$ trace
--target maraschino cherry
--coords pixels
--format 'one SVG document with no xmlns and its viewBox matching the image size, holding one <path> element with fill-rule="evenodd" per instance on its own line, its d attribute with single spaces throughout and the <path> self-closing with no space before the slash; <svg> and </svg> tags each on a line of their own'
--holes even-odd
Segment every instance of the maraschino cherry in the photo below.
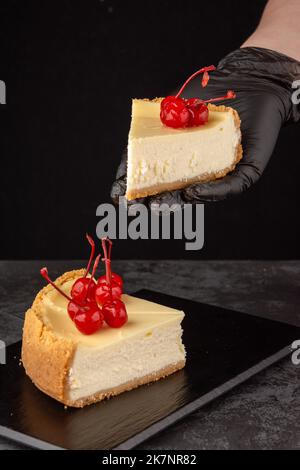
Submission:
<svg viewBox="0 0 300 470">
<path fill-rule="evenodd" d="M 180 97 L 181 94 L 189 82 L 194 78 L 200 74 L 203 74 L 201 85 L 205 88 L 209 80 L 209 72 L 215 70 L 215 66 L 211 65 L 200 69 L 189 77 L 180 89 L 176 96 L 169 96 L 163 99 L 161 103 L 160 118 L 163 124 L 169 127 L 176 128 L 183 128 L 203 125 L 208 122 L 209 112 L 207 105 L 207 103 L 223 100 L 235 98 L 235 94 L 233 91 L 229 90 L 225 96 L 220 97 L 207 100 L 203 100 L 196 98 L 185 99 Z"/>
<path fill-rule="evenodd" d="M 74 322 L 78 330 L 82 333 L 86 335 L 90 335 L 98 331 L 103 326 L 104 316 L 101 310 L 96 303 L 92 303 L 94 304 L 89 304 L 83 307 L 81 307 L 74 317 Z"/>
<path fill-rule="evenodd" d="M 99 305 L 103 305 L 111 296 L 114 298 L 120 298 L 122 294 L 122 289 L 123 281 L 121 277 L 117 274 L 111 272 L 111 259 L 112 241 L 108 238 L 102 238 L 102 247 L 103 249 L 105 266 L 106 270 L 106 274 L 101 276 L 98 280 L 97 285 L 95 292 L 95 296 L 96 300 Z M 106 248 L 108 243 L 108 249 Z"/>
<path fill-rule="evenodd" d="M 111 296 L 114 298 L 120 298 L 122 294 L 122 288 L 117 284 L 112 281 L 111 285 L 106 283 L 102 283 L 98 286 L 96 287 L 95 296 L 97 302 L 100 306 L 104 304 Z"/>
<path fill-rule="evenodd" d="M 106 322 L 110 327 L 115 328 L 119 328 L 123 326 L 127 322 L 128 318 L 126 308 L 124 302 L 119 299 L 116 298 L 112 299 L 108 299 L 104 304 L 102 308 L 102 312 L 104 316 Z"/>
<path fill-rule="evenodd" d="M 95 296 L 98 303 L 102 304 L 102 311 L 106 323 L 113 328 L 119 328 L 127 322 L 128 318 L 125 305 L 120 298 L 122 293 L 122 288 L 117 281 L 121 276 L 115 275 L 115 279 L 113 279 L 111 269 L 111 254 L 112 242 L 107 238 L 103 238 L 102 241 L 106 273 L 106 282 L 104 283 L 102 278 L 100 279 L 100 283 L 97 287 Z M 109 249 L 107 251 L 107 244 L 109 245 Z"/>
<path fill-rule="evenodd" d="M 103 325 L 104 316 L 97 304 L 96 301 L 87 297 L 83 299 L 79 302 L 69 296 L 56 285 L 49 277 L 47 268 L 45 267 L 40 270 L 41 275 L 63 296 L 69 301 L 67 309 L 70 317 L 74 322 L 78 330 L 82 333 L 88 335 L 92 334 L 99 330 Z M 100 259 L 100 255 L 98 255 L 95 260 L 91 276 L 89 283 L 93 282 L 93 278 Z M 87 293 L 89 292 L 90 285 L 88 283 Z"/>
<path fill-rule="evenodd" d="M 77 279 L 74 283 L 71 290 L 71 297 L 79 303 L 86 300 L 93 300 L 95 296 L 96 282 L 91 278 L 86 277 L 89 273 L 89 272 L 94 255 L 95 249 L 95 244 L 93 239 L 86 233 L 86 237 L 91 247 L 91 251 L 89 260 L 84 277 Z"/>
<path fill-rule="evenodd" d="M 121 276 L 113 272 L 111 272 L 111 278 L 112 282 L 120 286 L 121 290 L 123 286 L 123 280 Z M 100 276 L 97 282 L 97 285 L 106 284 L 107 282 L 106 275 L 101 275 L 103 276 Z"/>
<path fill-rule="evenodd" d="M 128 319 L 125 305 L 121 300 L 123 280 L 118 274 L 111 272 L 111 258 L 112 242 L 107 238 L 102 238 L 102 244 L 104 255 L 106 274 L 100 277 L 96 286 L 94 278 L 101 256 L 99 254 L 95 259 L 90 277 L 87 277 L 90 269 L 94 254 L 95 248 L 94 241 L 87 234 L 87 238 L 91 246 L 91 252 L 89 261 L 86 270 L 85 276 L 80 278 L 75 281 L 71 289 L 71 297 L 67 294 L 50 279 L 46 266 L 40 270 L 41 275 L 64 297 L 68 300 L 67 310 L 70 317 L 79 331 L 86 335 L 92 334 L 99 330 L 103 325 L 104 319 L 109 327 L 118 328 L 124 325 Z"/>
<path fill-rule="evenodd" d="M 100 254 L 95 259 L 91 275 L 86 291 L 86 297 L 84 300 L 84 305 L 80 307 L 79 311 L 74 315 L 74 322 L 78 330 L 82 333 L 88 335 L 92 334 L 99 330 L 103 325 L 104 317 L 102 312 L 95 301 L 95 297 L 91 298 L 88 298 L 89 293 L 91 284 L 93 283 L 95 284 L 93 279 L 100 260 Z"/>
</svg>

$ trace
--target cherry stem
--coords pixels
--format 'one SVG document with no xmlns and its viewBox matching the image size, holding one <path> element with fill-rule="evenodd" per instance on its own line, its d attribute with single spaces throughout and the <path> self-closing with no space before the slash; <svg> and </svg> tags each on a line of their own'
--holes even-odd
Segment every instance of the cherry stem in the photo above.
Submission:
<svg viewBox="0 0 300 470">
<path fill-rule="evenodd" d="M 43 268 L 41 268 L 40 273 L 47 281 L 50 284 L 63 296 L 70 302 L 72 301 L 78 305 L 78 304 L 60 289 L 49 277 L 47 268 L 45 267 Z"/>
<path fill-rule="evenodd" d="M 191 75 L 185 82 L 182 86 L 179 91 L 176 95 L 175 98 L 178 98 L 184 90 L 190 81 L 200 74 L 204 74 L 202 81 L 202 87 L 204 87 L 207 85 L 209 78 L 208 72 L 216 70 L 216 67 L 212 65 L 211 66 L 205 67 L 202 68 Z"/>
<path fill-rule="evenodd" d="M 107 237 L 103 238 L 102 239 L 102 246 L 104 254 L 104 258 L 106 270 L 106 281 L 110 288 L 110 295 L 112 299 L 112 295 L 111 276 L 111 260 L 110 260 L 112 245 L 112 241 Z M 107 243 L 109 244 L 109 248 L 107 252 Z"/>
<path fill-rule="evenodd" d="M 236 95 L 234 91 L 230 90 L 228 90 L 226 95 L 221 97 L 214 98 L 207 100 L 202 101 L 205 103 L 207 103 L 214 102 L 228 99 L 232 99 L 236 97 Z"/>
<path fill-rule="evenodd" d="M 90 279 L 89 281 L 87 290 L 85 298 L 86 297 L 87 297 L 89 290 L 90 286 L 92 282 L 97 268 L 101 257 L 101 254 L 99 254 L 96 258 L 94 262 L 94 263 Z"/>
<path fill-rule="evenodd" d="M 107 237 L 103 238 L 102 239 L 102 245 L 104 256 L 105 265 L 106 275 L 106 280 L 107 284 L 111 285 L 111 273 L 110 260 L 112 241 Z M 109 247 L 108 252 L 106 243 L 110 244 L 109 245 Z"/>
<path fill-rule="evenodd" d="M 88 272 L 89 273 L 92 261 L 94 256 L 95 248 L 95 244 L 93 239 L 87 234 L 86 233 L 86 237 L 88 241 L 91 246 L 91 251 L 89 261 L 86 269 L 85 276 L 83 277 L 87 277 Z"/>
<path fill-rule="evenodd" d="M 111 262 L 112 243 L 112 241 L 108 238 L 107 240 L 109 244 L 108 257 Z"/>
<path fill-rule="evenodd" d="M 108 238 L 107 237 L 107 241 L 109 245 L 108 251 L 109 265 L 108 263 L 109 269 L 109 281 L 110 291 L 111 301 L 112 299 L 112 278 L 111 263 L 111 259 L 112 245 L 112 241 Z"/>
</svg>

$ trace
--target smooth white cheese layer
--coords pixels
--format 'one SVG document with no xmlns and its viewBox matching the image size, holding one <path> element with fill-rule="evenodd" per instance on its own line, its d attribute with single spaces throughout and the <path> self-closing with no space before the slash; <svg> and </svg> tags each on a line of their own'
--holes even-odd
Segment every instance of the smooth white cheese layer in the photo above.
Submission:
<svg viewBox="0 0 300 470">
<path fill-rule="evenodd" d="M 159 103 L 137 100 L 133 100 L 131 129 L 129 134 L 128 151 L 127 185 L 128 191 L 146 188 L 150 186 L 187 180 L 207 174 L 221 171 L 231 166 L 235 162 L 237 148 L 240 142 L 241 136 L 240 130 L 236 128 L 232 112 L 218 112 L 210 111 L 208 123 L 203 126 L 184 129 L 173 129 L 162 125 L 159 116 Z"/>
<path fill-rule="evenodd" d="M 77 348 L 69 374 L 68 382 L 69 386 L 68 394 L 70 400 L 75 400 L 92 395 L 99 392 L 116 388 L 130 381 L 134 381 L 145 376 L 156 372 L 162 369 L 185 359 L 185 351 L 181 340 L 182 330 L 178 320 L 173 320 L 162 326 L 153 327 L 149 332 L 144 331 L 111 347 L 91 351 L 91 349 L 83 346 Z"/>
</svg>

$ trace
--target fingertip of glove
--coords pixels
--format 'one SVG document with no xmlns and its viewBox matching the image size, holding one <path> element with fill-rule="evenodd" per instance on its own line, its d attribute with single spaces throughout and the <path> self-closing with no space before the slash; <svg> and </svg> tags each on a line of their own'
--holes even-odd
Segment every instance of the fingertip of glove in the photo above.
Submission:
<svg viewBox="0 0 300 470">
<path fill-rule="evenodd" d="M 230 192 L 230 185 L 224 181 L 215 181 L 211 182 L 192 185 L 188 187 L 184 191 L 184 199 L 188 202 L 193 203 L 197 203 L 214 202 L 221 201 L 227 198 Z"/>
</svg>

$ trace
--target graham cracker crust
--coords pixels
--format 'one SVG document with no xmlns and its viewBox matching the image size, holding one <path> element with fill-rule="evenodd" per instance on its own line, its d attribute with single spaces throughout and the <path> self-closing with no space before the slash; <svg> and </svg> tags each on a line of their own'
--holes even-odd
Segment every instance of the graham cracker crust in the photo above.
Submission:
<svg viewBox="0 0 300 470">
<path fill-rule="evenodd" d="M 67 379 L 68 370 L 74 354 L 76 345 L 69 339 L 57 337 L 49 327 L 44 324 L 41 313 L 41 306 L 45 295 L 54 288 L 49 284 L 37 294 L 31 308 L 27 310 L 23 329 L 22 350 L 21 360 L 27 374 L 35 385 L 45 393 L 61 401 L 64 397 L 65 384 Z M 85 269 L 63 273 L 55 282 L 58 286 L 62 286 L 64 283 L 77 278 L 85 274 Z"/>
</svg>

